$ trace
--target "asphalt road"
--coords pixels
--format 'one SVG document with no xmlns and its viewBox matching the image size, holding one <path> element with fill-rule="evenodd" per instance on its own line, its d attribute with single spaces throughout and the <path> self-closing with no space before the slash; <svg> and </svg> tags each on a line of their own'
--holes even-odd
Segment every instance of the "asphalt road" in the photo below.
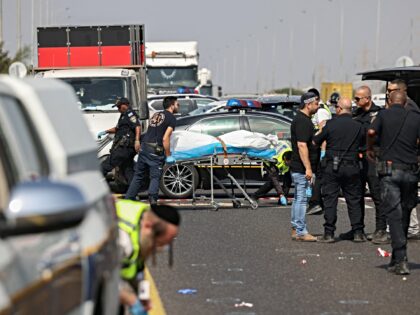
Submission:
<svg viewBox="0 0 420 315">
<path fill-rule="evenodd" d="M 255 211 L 247 208 L 235 209 L 228 207 L 214 212 L 206 209 L 182 210 L 182 229 L 174 244 L 175 263 L 173 269 L 168 269 L 166 253 L 158 254 L 156 266 L 148 265 L 156 283 L 167 314 L 199 315 L 212 314 L 241 315 L 268 314 L 419 314 L 420 306 L 419 292 L 420 268 L 420 241 L 409 241 L 409 258 L 412 274 L 404 277 L 388 273 L 385 268 L 390 259 L 377 256 L 377 246 L 370 243 L 357 244 L 350 241 L 342 241 L 332 244 L 308 243 L 295 242 L 290 239 L 290 207 L 274 207 L 274 201 L 267 201 Z M 349 230 L 349 222 L 345 206 L 340 202 L 337 234 Z M 322 234 L 323 215 L 307 217 L 309 231 L 314 234 Z M 374 230 L 374 208 L 368 208 L 366 220 L 366 232 Z M 195 289 L 197 293 L 189 295 L 177 293 L 181 289 Z M 390 245 L 383 245 L 383 249 L 390 250 Z M 243 303 L 238 308 L 234 305 Z"/>
</svg>

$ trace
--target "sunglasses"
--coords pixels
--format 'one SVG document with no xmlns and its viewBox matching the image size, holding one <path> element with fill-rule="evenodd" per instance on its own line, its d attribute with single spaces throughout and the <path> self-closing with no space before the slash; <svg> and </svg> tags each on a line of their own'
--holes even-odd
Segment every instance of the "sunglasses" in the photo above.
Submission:
<svg viewBox="0 0 420 315">
<path fill-rule="evenodd" d="M 334 105 L 335 108 L 338 109 L 343 109 L 338 105 Z"/>
<path fill-rule="evenodd" d="M 389 94 L 394 91 L 399 91 L 400 89 L 401 88 L 397 88 L 393 89 L 387 89 L 387 94 Z"/>
<path fill-rule="evenodd" d="M 368 97 L 354 97 L 354 100 L 357 102 L 359 102 L 361 99 L 366 98 Z"/>
</svg>

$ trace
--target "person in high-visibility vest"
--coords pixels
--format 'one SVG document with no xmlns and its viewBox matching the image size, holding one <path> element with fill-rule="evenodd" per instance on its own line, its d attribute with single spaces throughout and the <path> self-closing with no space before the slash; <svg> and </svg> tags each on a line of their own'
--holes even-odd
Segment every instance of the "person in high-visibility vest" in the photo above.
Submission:
<svg viewBox="0 0 420 315">
<path fill-rule="evenodd" d="M 126 199 L 116 201 L 116 208 L 118 220 L 119 234 L 119 244 L 122 250 L 122 257 L 120 274 L 122 281 L 120 288 L 120 297 L 122 304 L 128 305 L 132 314 L 143 314 L 148 305 L 142 305 L 137 297 L 138 281 L 139 281 L 138 274 L 143 271 L 145 261 L 149 256 L 155 252 L 155 249 L 171 243 L 177 235 L 180 222 L 180 217 L 177 210 L 171 206 L 151 205 Z"/>
<path fill-rule="evenodd" d="M 289 166 L 291 158 L 292 150 L 289 144 L 285 141 L 281 141 L 280 145 L 278 146 L 276 155 L 272 159 L 276 162 L 264 162 L 264 168 L 267 174 L 268 179 L 256 192 L 251 195 L 251 198 L 257 200 L 261 197 L 267 194 L 270 190 L 275 189 L 279 197 L 278 204 L 281 205 L 287 205 L 287 195 L 290 189 L 291 185 L 291 179 L 289 170 Z M 283 176 L 283 185 L 281 185 L 280 180 L 280 175 Z"/>
</svg>

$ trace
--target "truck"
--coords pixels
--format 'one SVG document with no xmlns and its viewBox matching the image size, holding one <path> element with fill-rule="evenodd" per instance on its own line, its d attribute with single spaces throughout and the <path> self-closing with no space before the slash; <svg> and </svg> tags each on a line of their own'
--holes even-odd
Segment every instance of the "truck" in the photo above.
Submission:
<svg viewBox="0 0 420 315">
<path fill-rule="evenodd" d="M 332 93 L 336 92 L 340 94 L 341 97 L 347 97 L 351 99 L 352 99 L 353 93 L 353 87 L 352 83 L 340 82 L 322 82 L 321 85 L 321 98 L 324 102 L 328 101 Z"/>
<path fill-rule="evenodd" d="M 186 42 L 146 42 L 146 49 L 147 82 L 149 94 L 164 94 L 187 93 L 198 93 L 198 87 L 200 84 L 198 74 L 198 64 L 199 60 L 198 43 L 195 41 L 188 41 Z"/>
<path fill-rule="evenodd" d="M 71 85 L 78 98 L 78 105 L 82 112 L 92 134 L 95 138 L 98 132 L 116 125 L 120 114 L 117 109 L 113 106 L 118 98 L 123 97 L 128 98 L 132 107 L 137 113 L 142 123 L 142 131 L 146 130 L 148 116 L 144 32 L 144 25 L 113 25 L 109 26 L 73 26 L 41 27 L 37 28 L 38 58 L 38 64 L 34 71 L 37 78 L 57 78 Z M 99 154 L 99 159 L 105 159 L 108 154 L 112 144 L 112 137 L 107 136 L 99 141 L 101 148 Z"/>
</svg>

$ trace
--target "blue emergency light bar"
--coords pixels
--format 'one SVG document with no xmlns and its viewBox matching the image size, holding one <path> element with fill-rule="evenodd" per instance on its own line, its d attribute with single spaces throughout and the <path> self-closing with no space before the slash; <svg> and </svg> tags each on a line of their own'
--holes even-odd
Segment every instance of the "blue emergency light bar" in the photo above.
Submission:
<svg viewBox="0 0 420 315">
<path fill-rule="evenodd" d="M 189 88 L 187 87 L 185 88 L 181 87 L 177 89 L 177 93 L 180 94 L 198 94 L 198 91 L 193 88 Z"/>
<path fill-rule="evenodd" d="M 236 99 L 229 99 L 227 102 L 225 107 L 228 109 L 261 109 L 262 107 L 260 102 L 254 100 Z"/>
</svg>

